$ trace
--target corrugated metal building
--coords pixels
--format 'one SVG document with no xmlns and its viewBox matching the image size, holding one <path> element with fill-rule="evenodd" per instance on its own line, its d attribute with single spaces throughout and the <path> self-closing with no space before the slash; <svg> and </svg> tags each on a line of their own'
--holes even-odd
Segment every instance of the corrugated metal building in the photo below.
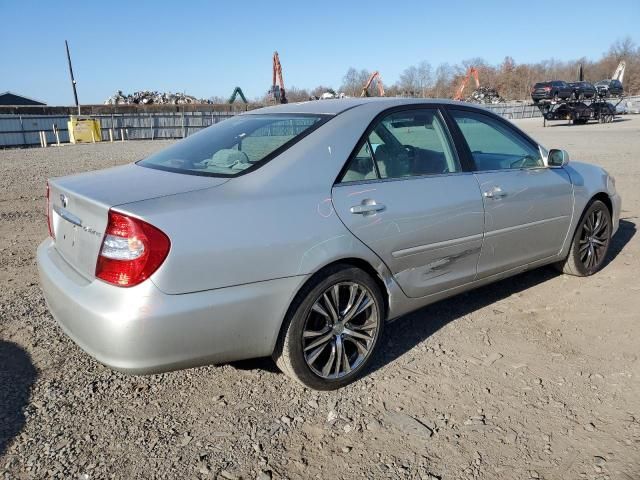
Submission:
<svg viewBox="0 0 640 480">
<path fill-rule="evenodd" d="M 13 93 L 9 91 L 5 92 L 0 94 L 0 105 L 11 106 L 22 106 L 29 105 L 42 106 L 47 104 L 24 96 Z"/>
</svg>

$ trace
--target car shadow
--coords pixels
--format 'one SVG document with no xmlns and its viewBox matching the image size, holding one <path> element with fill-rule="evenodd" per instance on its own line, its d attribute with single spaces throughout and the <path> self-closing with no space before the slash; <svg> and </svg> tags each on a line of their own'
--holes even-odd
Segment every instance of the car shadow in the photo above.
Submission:
<svg viewBox="0 0 640 480">
<path fill-rule="evenodd" d="M 614 259 L 620 254 L 623 249 L 630 241 L 636 233 L 636 224 L 630 219 L 638 217 L 628 217 L 626 218 L 621 218 L 619 224 L 619 228 L 615 235 L 612 237 L 611 242 L 605 263 L 604 268 Z"/>
<path fill-rule="evenodd" d="M 370 372 L 375 371 L 392 362 L 449 323 L 473 312 L 561 275 L 562 274 L 550 266 L 532 270 L 429 305 L 404 316 L 388 325 L 380 349 L 380 353 L 374 361 Z M 631 221 L 621 219 L 619 229 L 612 240 L 604 269 L 615 258 L 616 258 L 636 233 L 636 224 Z"/>
<path fill-rule="evenodd" d="M 24 410 L 28 403 L 32 386 L 37 378 L 37 370 L 33 365 L 29 354 L 15 343 L 0 340 L 0 458 L 5 453 L 11 440 L 20 433 L 25 423 Z"/>
</svg>

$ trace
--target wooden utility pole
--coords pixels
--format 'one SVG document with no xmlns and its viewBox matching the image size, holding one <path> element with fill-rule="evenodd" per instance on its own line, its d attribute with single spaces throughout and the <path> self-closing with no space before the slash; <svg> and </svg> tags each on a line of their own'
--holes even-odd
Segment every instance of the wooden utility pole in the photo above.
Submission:
<svg viewBox="0 0 640 480">
<path fill-rule="evenodd" d="M 75 104 L 78 110 L 78 116 L 80 116 L 80 106 L 78 100 L 76 85 L 76 81 L 75 81 L 73 72 L 68 43 L 65 39 L 66 51 L 70 76 L 71 81 L 74 95 Z"/>
</svg>

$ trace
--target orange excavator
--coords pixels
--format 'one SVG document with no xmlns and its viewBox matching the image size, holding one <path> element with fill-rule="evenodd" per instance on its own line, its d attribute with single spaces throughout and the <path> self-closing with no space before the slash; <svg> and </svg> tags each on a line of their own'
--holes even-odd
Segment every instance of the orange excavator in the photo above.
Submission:
<svg viewBox="0 0 640 480">
<path fill-rule="evenodd" d="M 382 80 L 378 71 L 374 71 L 369 77 L 363 88 L 361 93 L 361 97 L 370 97 L 369 89 L 375 79 L 377 78 L 376 86 L 378 90 L 379 96 L 385 96 L 384 86 Z"/>
<path fill-rule="evenodd" d="M 272 80 L 272 85 L 269 94 L 274 101 L 281 104 L 286 104 L 288 101 L 286 97 L 281 62 L 280 64 L 279 56 L 276 50 L 273 55 Z"/>
<path fill-rule="evenodd" d="M 480 89 L 480 84 L 479 80 L 478 71 L 474 66 L 468 68 L 467 72 L 460 85 L 453 99 L 457 101 L 462 101 L 464 97 L 463 98 L 463 93 L 466 86 L 472 75 L 475 81 L 476 89 Z"/>
</svg>

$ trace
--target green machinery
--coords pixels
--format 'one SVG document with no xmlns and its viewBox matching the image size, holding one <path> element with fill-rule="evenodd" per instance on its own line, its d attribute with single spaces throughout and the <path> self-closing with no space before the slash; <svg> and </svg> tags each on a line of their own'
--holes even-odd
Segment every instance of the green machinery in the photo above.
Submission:
<svg viewBox="0 0 640 480">
<path fill-rule="evenodd" d="M 245 104 L 248 103 L 246 98 L 241 88 L 237 86 L 234 90 L 228 101 L 229 105 L 235 102 L 237 96 L 239 95 L 242 100 Z"/>
</svg>

